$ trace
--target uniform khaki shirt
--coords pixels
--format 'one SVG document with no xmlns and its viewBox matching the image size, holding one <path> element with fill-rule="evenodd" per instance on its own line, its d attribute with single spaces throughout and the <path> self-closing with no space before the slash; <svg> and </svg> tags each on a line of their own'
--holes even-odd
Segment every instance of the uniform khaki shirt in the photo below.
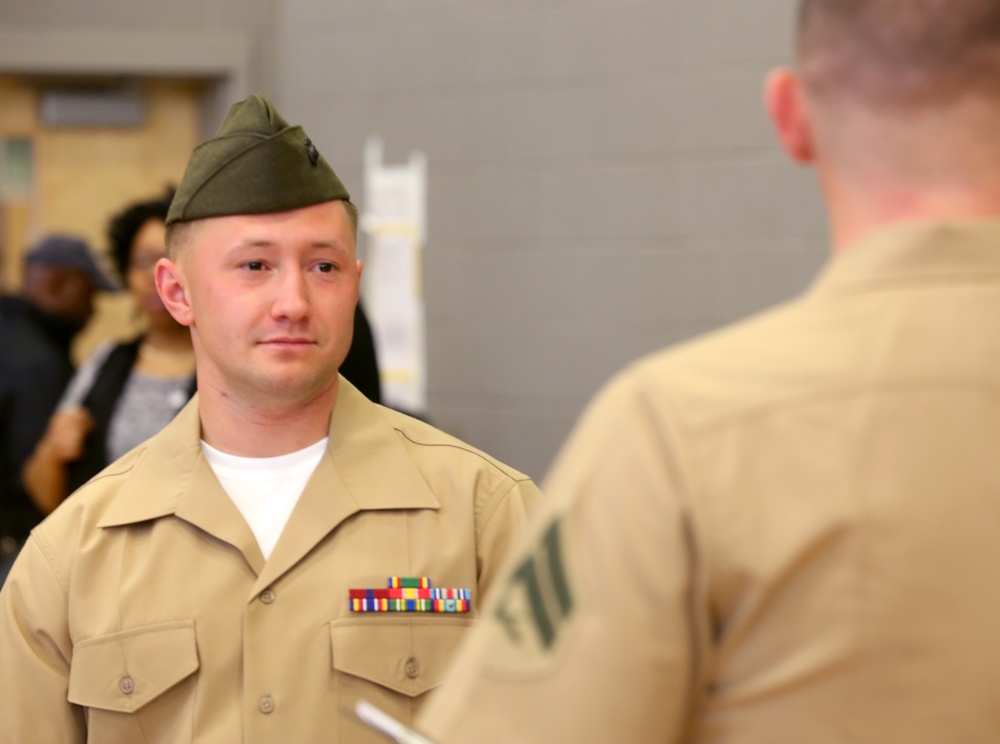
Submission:
<svg viewBox="0 0 1000 744">
<path fill-rule="evenodd" d="M 299 500 L 270 558 L 265 563 L 253 534 L 201 455 L 198 401 L 196 397 L 167 428 L 85 485 L 33 532 L 0 595 L 0 742 L 7 744 L 255 743 L 384 742 L 353 715 L 354 702 L 362 697 L 407 722 L 442 676 L 455 648 L 478 613 L 481 597 L 539 492 L 527 477 L 425 424 L 371 403 L 342 378 L 326 453 Z M 434 587 L 471 589 L 472 613 L 353 613 L 348 602 L 348 589 L 386 587 L 389 576 L 429 577 Z"/>
<path fill-rule="evenodd" d="M 871 237 L 834 260 L 807 295 L 761 316 L 641 361 L 614 380 L 588 410 L 543 486 L 547 499 L 529 545 L 520 555 L 446 683 L 417 723 L 443 744 L 549 743 L 848 744 L 997 744 L 1000 736 L 1000 222 L 901 226 Z"/>
</svg>

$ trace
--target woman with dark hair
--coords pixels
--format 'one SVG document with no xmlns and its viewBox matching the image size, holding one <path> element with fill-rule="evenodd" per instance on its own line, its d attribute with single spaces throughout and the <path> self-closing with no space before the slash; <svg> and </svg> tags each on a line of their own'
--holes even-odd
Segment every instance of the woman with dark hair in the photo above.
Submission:
<svg viewBox="0 0 1000 744">
<path fill-rule="evenodd" d="M 25 486 L 40 510 L 49 513 L 69 494 L 110 463 L 158 431 L 169 422 L 195 391 L 194 358 L 189 329 L 177 323 L 159 300 L 154 281 L 154 266 L 165 253 L 165 220 L 174 191 L 170 189 L 160 197 L 131 204 L 111 219 L 108 231 L 112 257 L 132 296 L 147 328 L 139 338 L 126 342 L 102 346 L 81 366 L 23 472 Z"/>
</svg>

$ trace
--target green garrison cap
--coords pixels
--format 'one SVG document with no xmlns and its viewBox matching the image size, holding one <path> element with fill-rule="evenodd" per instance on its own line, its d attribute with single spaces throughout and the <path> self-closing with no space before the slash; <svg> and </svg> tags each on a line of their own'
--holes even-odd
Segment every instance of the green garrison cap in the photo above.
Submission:
<svg viewBox="0 0 1000 744">
<path fill-rule="evenodd" d="M 166 224 L 230 215 L 271 213 L 295 209 L 333 200 L 349 200 L 349 194 L 331 167 L 317 150 L 301 126 L 290 126 L 266 98 L 253 93 L 246 99 L 233 105 L 215 136 L 196 147 L 191 156 L 167 215 Z"/>
</svg>

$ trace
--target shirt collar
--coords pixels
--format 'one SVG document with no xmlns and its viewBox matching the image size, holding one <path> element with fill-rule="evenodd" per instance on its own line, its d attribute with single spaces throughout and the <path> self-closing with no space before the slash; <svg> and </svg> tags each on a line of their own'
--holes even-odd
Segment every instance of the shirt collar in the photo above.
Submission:
<svg viewBox="0 0 1000 744">
<path fill-rule="evenodd" d="M 330 425 L 328 452 L 336 471 L 354 504 L 354 510 L 440 508 L 440 502 L 430 489 L 403 445 L 403 433 L 395 427 L 383 407 L 371 402 L 342 376 Z M 200 424 L 197 393 L 167 427 L 151 439 L 132 456 L 128 456 L 111 465 L 104 475 L 124 474 L 132 471 L 99 523 L 103 527 L 140 522 L 192 509 L 204 513 L 211 495 L 205 492 L 203 479 L 215 480 L 200 448 Z M 212 490 L 225 494 L 216 482 Z M 320 468 L 329 466 L 322 462 Z"/>
<path fill-rule="evenodd" d="M 347 380 L 341 376 L 337 401 L 331 418 L 329 450 L 334 463 L 345 484 L 362 509 L 440 508 L 440 503 L 427 484 L 405 447 L 405 434 L 391 422 L 387 409 L 371 402 Z"/>
<path fill-rule="evenodd" d="M 996 279 L 1000 274 L 1000 220 L 965 220 L 943 222 L 905 223 L 882 230 L 863 239 L 829 262 L 813 284 L 812 294 L 822 294 L 864 291 L 894 283 L 909 285 L 916 283 L 965 283 Z"/>
</svg>

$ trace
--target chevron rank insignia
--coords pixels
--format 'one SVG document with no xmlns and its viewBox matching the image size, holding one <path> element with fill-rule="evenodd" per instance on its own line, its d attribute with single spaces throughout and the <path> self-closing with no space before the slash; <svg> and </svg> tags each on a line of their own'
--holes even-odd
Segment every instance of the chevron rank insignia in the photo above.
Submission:
<svg viewBox="0 0 1000 744">
<path fill-rule="evenodd" d="M 348 590 L 351 612 L 416 612 L 439 613 L 469 613 L 471 605 L 471 593 L 470 589 L 454 588 L 433 588 L 429 577 L 402 577 L 394 576 L 388 578 L 387 588 L 353 588 Z"/>
</svg>

